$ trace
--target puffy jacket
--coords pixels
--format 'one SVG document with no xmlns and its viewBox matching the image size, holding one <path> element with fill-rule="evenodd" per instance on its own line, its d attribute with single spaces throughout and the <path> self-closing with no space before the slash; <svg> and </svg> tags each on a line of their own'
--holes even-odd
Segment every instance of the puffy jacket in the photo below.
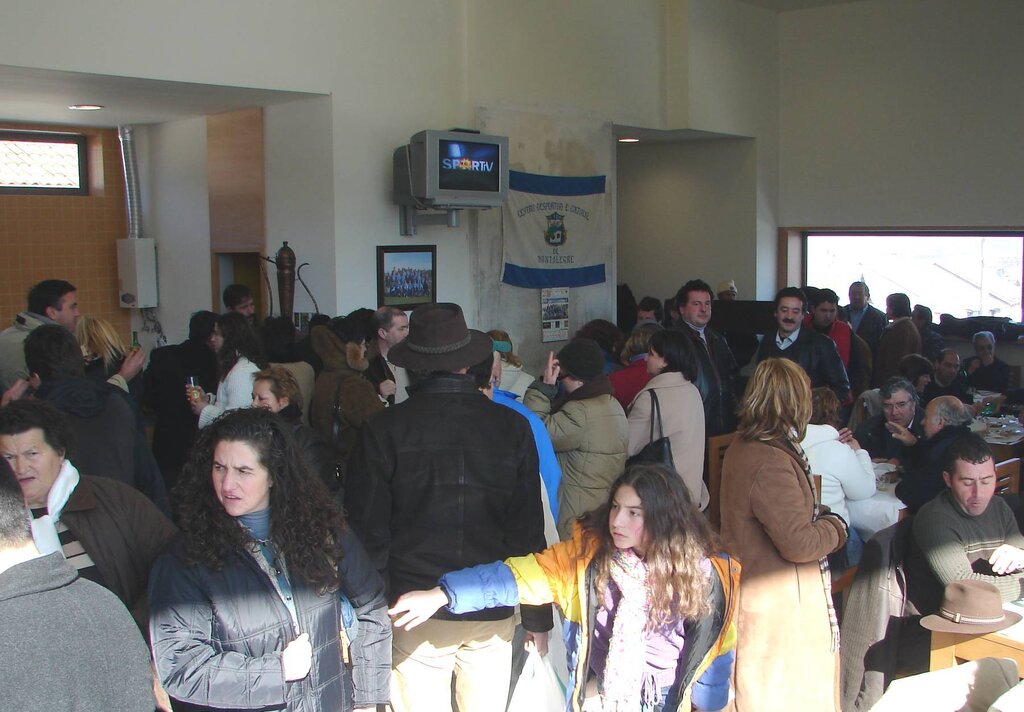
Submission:
<svg viewBox="0 0 1024 712">
<path fill-rule="evenodd" d="M 599 598 L 595 589 L 596 571 L 592 564 L 600 542 L 576 522 L 571 540 L 558 543 L 541 553 L 488 564 L 446 574 L 439 582 L 450 599 L 449 611 L 458 612 L 477 610 L 486 606 L 554 602 L 567 618 L 564 631 L 569 669 L 567 711 L 578 712 L 582 707 Z M 724 554 L 712 557 L 712 615 L 693 621 L 681 622 L 685 644 L 677 664 L 676 679 L 666 699 L 665 712 L 690 709 L 717 710 L 726 705 L 736 637 L 736 616 L 741 566 L 737 561 Z"/>
<path fill-rule="evenodd" d="M 269 577 L 249 552 L 232 554 L 220 571 L 183 563 L 183 540 L 176 541 L 174 550 L 157 559 L 150 577 L 151 641 L 158 676 L 171 697 L 208 708 L 300 712 L 337 712 L 389 701 L 391 633 L 382 584 L 353 532 L 345 531 L 340 535 L 344 554 L 339 566 L 343 592 L 355 608 L 360 627 L 351 648 L 352 669 L 343 664 L 339 638 L 341 603 L 337 593 L 320 594 L 296 577 L 291 579 L 298 629 Z M 314 653 L 309 674 L 301 680 L 286 683 L 283 676 L 282 650 L 301 633 L 308 633 Z"/>
<path fill-rule="evenodd" d="M 776 344 L 776 331 L 766 334 L 760 345 L 756 358 L 756 364 L 768 358 L 786 358 L 800 365 L 810 378 L 812 388 L 829 387 L 843 403 L 851 391 L 847 373 L 833 340 L 808 328 L 802 327 L 797 335 L 796 342 L 781 351 Z"/>
<path fill-rule="evenodd" d="M 302 421 L 302 412 L 295 404 L 290 404 L 278 413 L 288 426 L 299 450 L 302 454 L 305 462 L 311 472 L 322 480 L 331 492 L 338 491 L 340 483 L 337 474 L 337 467 L 332 448 L 326 444 L 316 430 Z"/>
<path fill-rule="evenodd" d="M 573 521 L 582 514 L 599 506 L 606 501 L 611 484 L 624 470 L 629 439 L 628 424 L 622 408 L 612 395 L 602 395 L 576 400 L 568 400 L 557 412 L 551 412 L 552 402 L 557 393 L 557 388 L 536 380 L 525 393 L 524 404 L 541 418 L 548 432 L 562 471 L 562 482 L 559 497 L 558 533 L 563 540 L 571 535 Z"/>
<path fill-rule="evenodd" d="M 408 400 L 375 416 L 364 425 L 358 445 L 348 465 L 345 492 L 345 506 L 377 569 L 386 573 L 390 597 L 434 586 L 438 578 L 447 571 L 541 550 L 545 547 L 543 515 L 537 452 L 528 422 L 512 410 L 489 400 L 467 375 L 447 374 L 432 376 L 412 389 Z M 552 626 L 550 606 L 541 609 L 523 608 L 523 626 L 530 631 L 548 631 Z M 462 617 L 439 610 L 435 617 L 448 620 L 501 620 L 513 616 L 513 608 L 501 608 Z"/>
<path fill-rule="evenodd" d="M 682 322 L 677 329 L 690 338 L 697 358 L 698 370 L 694 383 L 700 394 L 704 406 L 706 433 L 708 437 L 735 431 L 737 403 L 735 381 L 738 369 L 735 359 L 725 338 L 707 326 L 704 331 L 707 342 L 707 347 L 697 331 Z"/>
</svg>

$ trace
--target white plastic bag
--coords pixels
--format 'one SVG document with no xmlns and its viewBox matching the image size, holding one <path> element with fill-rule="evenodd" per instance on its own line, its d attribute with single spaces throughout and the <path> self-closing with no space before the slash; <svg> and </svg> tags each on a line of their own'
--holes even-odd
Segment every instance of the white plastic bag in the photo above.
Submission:
<svg viewBox="0 0 1024 712">
<path fill-rule="evenodd" d="M 506 712 L 562 712 L 567 709 L 565 688 L 552 666 L 552 655 L 540 656 L 536 651 L 530 651 Z"/>
</svg>

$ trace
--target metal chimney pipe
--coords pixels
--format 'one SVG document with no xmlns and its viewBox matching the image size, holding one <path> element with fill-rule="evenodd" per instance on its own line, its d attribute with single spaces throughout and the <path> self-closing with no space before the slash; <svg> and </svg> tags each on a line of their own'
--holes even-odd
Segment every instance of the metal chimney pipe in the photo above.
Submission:
<svg viewBox="0 0 1024 712">
<path fill-rule="evenodd" d="M 120 141 L 125 180 L 125 193 L 127 213 L 128 239 L 137 239 L 141 237 L 141 216 L 139 190 L 139 180 L 133 135 L 134 126 L 118 126 L 118 134 Z"/>
</svg>

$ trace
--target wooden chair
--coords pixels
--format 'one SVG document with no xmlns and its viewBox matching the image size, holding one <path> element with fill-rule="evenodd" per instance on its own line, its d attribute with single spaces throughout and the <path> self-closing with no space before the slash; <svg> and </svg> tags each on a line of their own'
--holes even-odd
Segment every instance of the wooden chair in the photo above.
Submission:
<svg viewBox="0 0 1024 712">
<path fill-rule="evenodd" d="M 707 446 L 709 502 L 708 511 L 710 521 L 716 532 L 721 530 L 721 505 L 720 498 L 722 475 L 722 467 L 726 451 L 735 438 L 736 432 L 709 437 Z"/>
<path fill-rule="evenodd" d="M 995 464 L 995 470 L 997 478 L 996 487 L 996 494 L 1019 494 L 1020 488 L 1021 458 L 1012 458 Z"/>
</svg>

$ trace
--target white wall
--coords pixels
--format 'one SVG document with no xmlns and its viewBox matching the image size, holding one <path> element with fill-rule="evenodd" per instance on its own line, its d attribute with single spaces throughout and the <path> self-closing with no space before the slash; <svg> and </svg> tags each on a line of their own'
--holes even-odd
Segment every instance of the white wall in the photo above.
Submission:
<svg viewBox="0 0 1024 712">
<path fill-rule="evenodd" d="M 211 309 L 210 237 L 206 167 L 206 118 L 196 118 L 136 128 L 143 236 L 155 239 L 157 247 L 159 306 L 154 310 L 170 343 L 177 343 L 186 338 L 189 316 L 198 309 Z"/>
<path fill-rule="evenodd" d="M 683 282 L 700 277 L 715 287 L 721 279 L 735 278 L 741 299 L 755 299 L 755 241 L 757 173 L 757 153 L 753 139 L 734 139 L 665 144 L 626 144 L 618 149 L 618 279 L 629 284 L 637 300 L 648 294 L 662 299 L 673 296 Z"/>
<path fill-rule="evenodd" d="M 1020 41 L 1024 20 L 1024 3 L 1014 0 L 871 0 L 780 15 L 781 99 L 781 223 L 790 226 L 1008 226 L 1024 224 L 1020 163 L 1024 150 L 1024 44 Z"/>
</svg>

